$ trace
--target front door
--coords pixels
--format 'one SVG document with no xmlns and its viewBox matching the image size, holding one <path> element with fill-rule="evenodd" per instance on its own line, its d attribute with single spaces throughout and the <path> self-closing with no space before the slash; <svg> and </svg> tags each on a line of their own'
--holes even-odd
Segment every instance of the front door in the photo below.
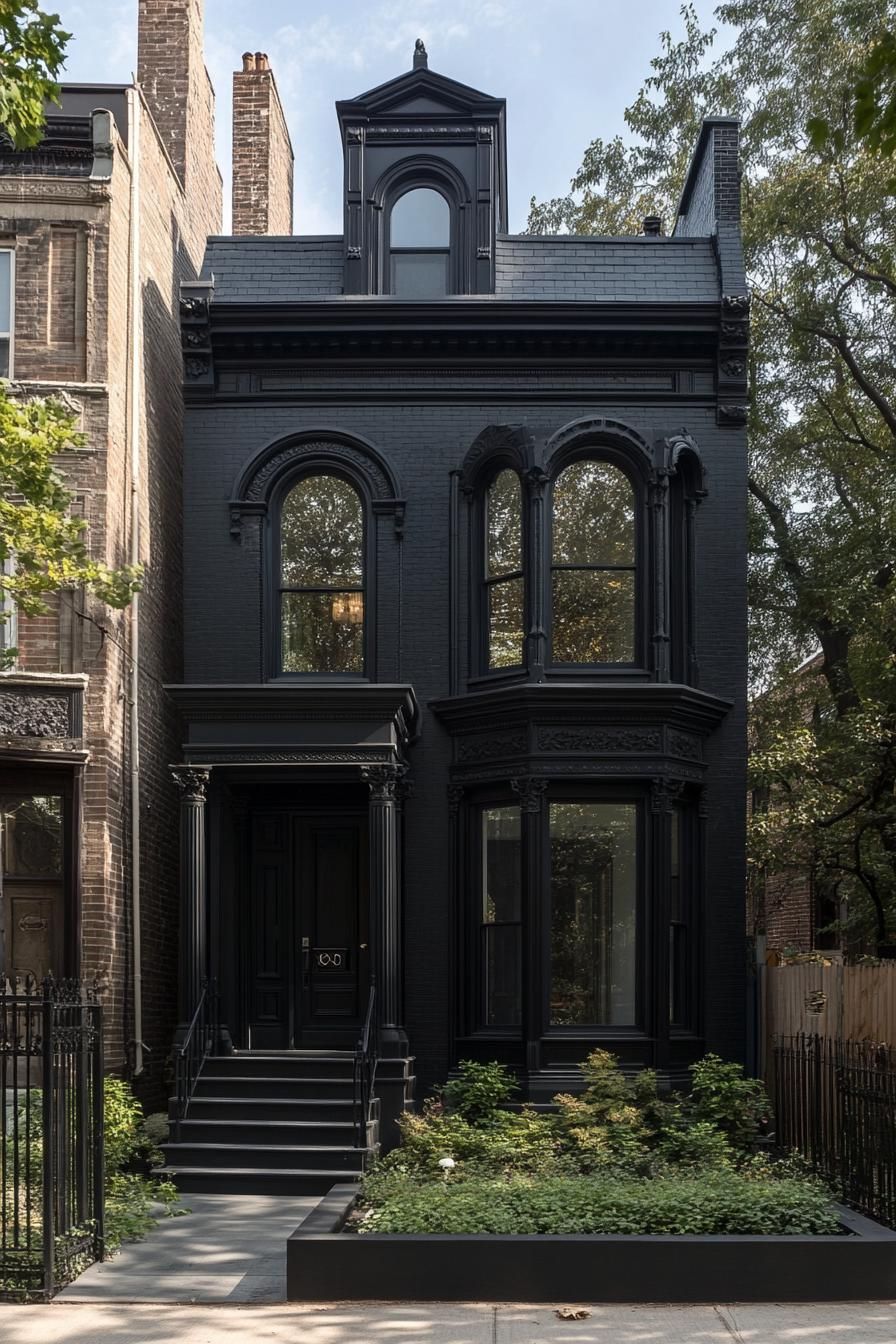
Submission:
<svg viewBox="0 0 896 1344">
<path fill-rule="evenodd" d="M 367 854 L 366 815 L 301 812 L 271 809 L 255 811 L 251 818 L 249 950 L 249 1049 L 346 1048 L 354 1044 L 366 1002 L 369 973 L 367 913 Z"/>
</svg>

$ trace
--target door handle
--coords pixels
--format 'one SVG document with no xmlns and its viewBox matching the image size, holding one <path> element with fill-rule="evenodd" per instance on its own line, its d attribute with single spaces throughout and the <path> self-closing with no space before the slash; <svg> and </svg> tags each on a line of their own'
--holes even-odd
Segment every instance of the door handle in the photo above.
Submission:
<svg viewBox="0 0 896 1344">
<path fill-rule="evenodd" d="M 310 966 L 310 937 L 302 937 L 302 963 L 303 983 L 306 988 L 309 982 Z"/>
<path fill-rule="evenodd" d="M 361 950 L 367 950 L 368 946 L 368 943 L 360 943 L 359 948 Z"/>
</svg>

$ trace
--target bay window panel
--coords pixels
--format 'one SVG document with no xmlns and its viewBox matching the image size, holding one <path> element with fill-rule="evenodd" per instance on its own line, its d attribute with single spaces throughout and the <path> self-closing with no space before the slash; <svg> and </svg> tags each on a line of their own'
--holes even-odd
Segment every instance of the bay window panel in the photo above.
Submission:
<svg viewBox="0 0 896 1344">
<path fill-rule="evenodd" d="M 522 847 L 521 816 L 517 806 L 485 808 L 481 815 L 481 908 L 480 915 L 483 1004 L 482 1008 L 483 1026 L 519 1026 L 521 1019 L 521 983 Z"/>
<path fill-rule="evenodd" d="M 282 597 L 281 628 L 282 671 L 309 673 L 322 671 L 361 674 L 363 670 L 363 637 L 364 601 L 362 592 L 283 592 Z"/>
<path fill-rule="evenodd" d="M 635 561 L 635 537 L 634 494 L 630 480 L 620 469 L 606 462 L 587 459 L 573 463 L 561 472 L 554 487 L 552 557 L 555 564 L 598 565 L 633 565 Z"/>
<path fill-rule="evenodd" d="M 588 664 L 634 661 L 635 573 L 631 570 L 571 569 L 555 569 L 552 575 L 553 662 Z"/>
<path fill-rule="evenodd" d="M 634 803 L 562 803 L 549 804 L 550 908 L 550 1023 L 556 1026 L 635 1025 L 636 1013 L 637 856 L 637 809 Z"/>
<path fill-rule="evenodd" d="M 522 506 L 520 481 L 515 471 L 505 470 L 499 473 L 488 489 L 488 515 L 487 576 L 493 578 L 522 569 Z"/>
<path fill-rule="evenodd" d="M 498 668 L 521 665 L 523 660 L 523 620 L 524 598 L 523 578 L 519 577 L 490 584 L 487 589 L 489 668 Z"/>
</svg>

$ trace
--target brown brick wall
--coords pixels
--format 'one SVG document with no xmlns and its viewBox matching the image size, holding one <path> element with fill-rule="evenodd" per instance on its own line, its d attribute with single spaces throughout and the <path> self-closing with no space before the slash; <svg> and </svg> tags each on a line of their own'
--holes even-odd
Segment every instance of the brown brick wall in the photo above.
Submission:
<svg viewBox="0 0 896 1344">
<path fill-rule="evenodd" d="M 243 69 L 233 74 L 233 210 L 232 233 L 291 235 L 293 227 L 293 156 L 289 134 L 275 81 L 266 55 L 247 53 L 243 55 Z"/>
<path fill-rule="evenodd" d="M 138 686 L 144 1041 L 150 1047 L 140 1088 L 150 1106 L 163 1106 L 176 1000 L 178 800 L 167 768 L 180 757 L 179 721 L 162 685 L 181 678 L 182 369 L 178 306 L 180 281 L 198 275 L 207 234 L 221 230 L 220 177 L 213 159 L 212 91 L 201 58 L 201 5 L 198 0 L 147 0 L 141 3 L 141 74 L 155 87 L 155 107 L 143 102 L 140 120 L 140 320 L 142 327 L 140 478 L 140 552 L 146 575 L 139 603 L 140 637 Z M 113 169 L 109 182 L 28 177 L 0 179 L 0 233 L 15 245 L 17 258 L 16 377 L 25 393 L 63 392 L 79 409 L 88 447 L 62 456 L 58 463 L 89 526 L 90 551 L 116 566 L 129 559 L 132 508 L 129 418 L 131 159 L 113 131 Z M 133 1042 L 132 946 L 130 690 L 131 612 L 112 612 L 89 596 L 65 593 L 44 616 L 19 622 L 20 666 L 25 670 L 87 672 L 84 744 L 90 755 L 85 769 L 82 838 L 82 970 L 104 983 L 108 1066 L 127 1069 Z M 186 24 L 186 76 L 175 78 L 179 55 L 170 48 Z M 191 145 L 185 184 L 174 170 L 178 143 Z M 186 89 L 187 113 L 183 119 L 172 101 Z M 149 45 L 144 17 L 151 16 Z"/>
</svg>

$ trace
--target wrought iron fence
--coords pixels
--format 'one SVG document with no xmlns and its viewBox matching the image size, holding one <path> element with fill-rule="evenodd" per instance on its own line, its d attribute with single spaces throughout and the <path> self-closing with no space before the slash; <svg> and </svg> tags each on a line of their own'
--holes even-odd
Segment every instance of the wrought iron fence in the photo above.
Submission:
<svg viewBox="0 0 896 1344">
<path fill-rule="evenodd" d="M 810 1161 L 815 1170 L 833 1184 L 842 1198 L 863 1212 L 891 1226 L 896 1226 L 896 1051 L 885 1045 L 802 1034 L 776 1038 L 774 1046 L 774 1093 L 777 1140 L 781 1146 L 798 1150 Z"/>
<path fill-rule="evenodd" d="M 0 1299 L 48 1298 L 91 1262 L 104 1258 L 102 1014 L 94 993 L 78 982 L 29 979 L 10 981 L 0 974 Z"/>
</svg>

